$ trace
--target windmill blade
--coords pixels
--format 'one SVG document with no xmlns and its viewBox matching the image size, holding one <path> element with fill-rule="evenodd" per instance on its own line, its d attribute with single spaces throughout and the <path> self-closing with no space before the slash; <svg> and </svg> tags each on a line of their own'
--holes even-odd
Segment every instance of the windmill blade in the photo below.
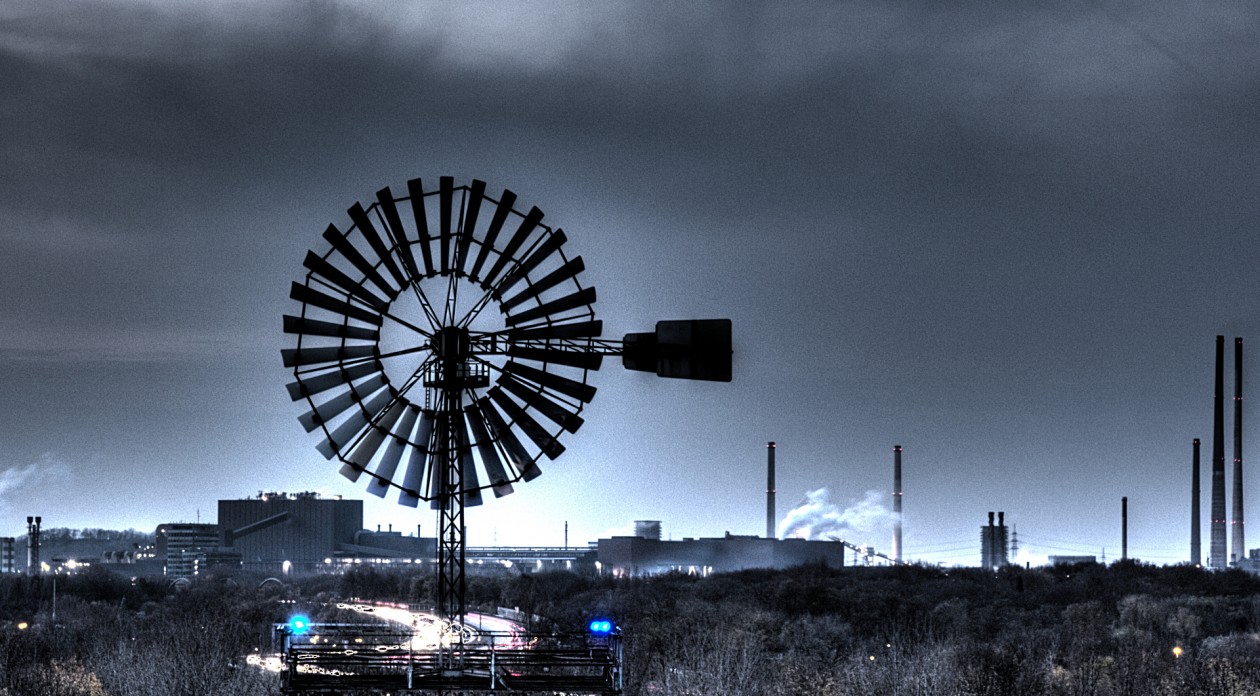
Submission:
<svg viewBox="0 0 1260 696">
<path fill-rule="evenodd" d="M 493 266 L 483 280 L 483 285 L 487 290 L 493 287 L 495 279 L 510 261 L 514 260 L 516 253 L 524 242 L 537 226 L 544 216 L 543 212 L 535 206 L 531 208 L 530 212 L 525 216 L 517 230 L 510 239 Z"/>
<path fill-rule="evenodd" d="M 425 475 L 426 467 L 432 450 L 431 443 L 435 420 L 432 412 L 427 410 L 422 412 L 413 444 L 411 454 L 401 487 L 399 503 L 413 508 L 418 506 L 420 487 Z"/>
<path fill-rule="evenodd" d="M 584 383 L 509 360 L 502 368 L 506 371 L 544 387 L 586 403 L 591 401 L 596 391 L 596 387 Z"/>
<path fill-rule="evenodd" d="M 321 425 L 330 421 L 343 412 L 359 403 L 365 396 L 377 391 L 387 383 L 383 374 L 379 373 L 370 379 L 358 385 L 353 385 L 346 391 L 313 408 L 299 417 L 300 422 L 307 432 L 311 432 Z"/>
<path fill-rule="evenodd" d="M 417 178 L 408 181 L 408 190 L 415 222 L 419 237 L 418 243 L 421 248 L 426 277 L 435 274 L 431 252 L 430 238 L 424 201 L 424 193 L 421 179 Z"/>
<path fill-rule="evenodd" d="M 515 315 L 509 315 L 505 317 L 505 323 L 509 326 L 513 326 L 587 305 L 593 304 L 596 299 L 596 292 L 594 287 L 588 287 L 557 299 L 537 306 Z"/>
<path fill-rule="evenodd" d="M 392 433 L 381 460 L 368 483 L 367 489 L 369 493 L 381 498 L 385 497 L 390 484 L 393 480 L 402 455 L 408 446 L 408 439 L 415 425 L 420 410 L 412 406 L 408 406 L 404 411 L 397 427 Z"/>
<path fill-rule="evenodd" d="M 471 242 L 473 238 L 486 185 L 484 181 L 474 179 L 471 183 L 465 212 L 458 240 L 455 269 L 459 275 L 464 275 L 466 262 Z"/>
<path fill-rule="evenodd" d="M 302 335 L 313 335 L 375 341 L 379 339 L 379 330 L 373 329 L 288 315 L 284 315 L 283 333 Z"/>
<path fill-rule="evenodd" d="M 477 404 L 469 404 L 465 411 L 467 420 L 477 444 L 477 447 L 495 497 L 501 497 L 513 492 L 513 488 L 507 477 L 502 461 L 491 437 Z"/>
<path fill-rule="evenodd" d="M 371 425 L 368 431 L 345 460 L 340 470 L 341 475 L 352 481 L 357 481 L 361 474 L 378 452 L 386 436 L 394 427 L 402 413 L 407 410 L 407 402 L 402 399 L 396 399 L 377 421 Z"/>
<path fill-rule="evenodd" d="M 504 412 L 513 423 L 521 428 L 522 432 L 549 458 L 554 460 L 564 452 L 565 447 L 530 415 L 498 387 L 493 387 L 486 393 Z"/>
<path fill-rule="evenodd" d="M 518 358 L 546 363 L 564 365 L 589 370 L 598 370 L 602 363 L 602 355 L 596 352 L 563 350 L 559 348 L 547 348 L 513 345 L 508 348 L 507 355 L 511 357 Z"/>
<path fill-rule="evenodd" d="M 340 363 L 346 360 L 371 357 L 377 355 L 378 349 L 376 344 L 370 345 L 354 345 L 289 349 L 281 349 L 283 362 L 286 367 L 298 367 L 308 365 L 316 365 L 326 363 Z"/>
<path fill-rule="evenodd" d="M 291 284 L 290 298 L 335 313 L 378 326 L 382 326 L 383 320 L 379 314 L 350 304 L 343 300 L 327 295 L 296 281 Z"/>
<path fill-rule="evenodd" d="M 458 430 L 457 435 L 459 458 L 462 474 L 461 483 L 464 505 L 469 506 L 477 506 L 482 504 L 481 488 L 476 470 L 475 461 L 465 425 L 462 410 L 457 417 Z"/>
<path fill-rule="evenodd" d="M 593 337 L 599 337 L 602 333 L 602 319 L 579 322 L 561 323 L 529 328 L 516 328 L 507 330 L 507 337 L 509 341 L 543 340 L 550 339 L 571 339 Z"/>
<path fill-rule="evenodd" d="M 503 448 L 510 462 L 524 481 L 529 481 L 539 476 L 541 472 L 533 458 L 529 455 L 516 436 L 498 412 L 492 405 L 488 397 L 483 397 L 477 401 L 478 409 L 483 416 L 493 435 Z"/>
<path fill-rule="evenodd" d="M 510 298 L 504 299 L 499 305 L 504 312 L 531 298 L 538 296 L 542 293 L 564 282 L 574 278 L 585 269 L 583 259 L 579 256 L 567 262 L 531 284 Z"/>
<path fill-rule="evenodd" d="M 382 371 L 383 367 L 378 361 L 360 363 L 347 368 L 343 367 L 312 377 L 303 376 L 285 386 L 291 398 L 295 401 L 359 379 L 373 373 Z"/>
<path fill-rule="evenodd" d="M 361 408 L 351 412 L 350 416 L 317 446 L 317 450 L 327 459 L 332 459 L 341 448 L 353 441 L 358 434 L 368 425 L 369 419 L 378 413 L 397 397 L 396 392 L 387 385 L 385 389 L 379 391 L 365 402 L 361 404 Z"/>
<path fill-rule="evenodd" d="M 323 236 L 336 250 L 370 281 L 380 289 L 391 300 L 397 296 L 398 291 L 388 284 L 374 267 L 335 226 L 329 225 Z"/>
<path fill-rule="evenodd" d="M 356 201 L 347 211 L 349 216 L 362 236 L 367 240 L 370 246 L 400 288 L 408 287 L 408 281 L 395 262 L 389 248 L 385 245 L 370 218 L 360 203 Z"/>
<path fill-rule="evenodd" d="M 452 224 L 453 186 L 453 176 L 440 176 L 439 195 L 440 227 L 439 231 L 440 239 L 441 262 L 440 266 L 442 275 L 446 275 L 450 269 L 450 246 L 453 233 Z"/>
<path fill-rule="evenodd" d="M 309 250 L 303 262 L 304 266 L 320 277 L 370 305 L 379 312 L 383 312 L 388 307 L 389 303 L 368 290 L 361 284 L 356 282 L 323 258 Z"/>
<path fill-rule="evenodd" d="M 421 276 L 405 232 L 391 189 L 387 186 L 376 193 L 378 207 L 385 219 L 386 225 L 386 232 L 390 239 L 410 278 L 417 278 Z"/>
<path fill-rule="evenodd" d="M 478 274 L 487 258 L 489 251 L 493 246 L 501 229 L 510 213 L 517 197 L 511 190 L 505 189 L 501 197 L 481 245 L 478 255 L 468 276 L 473 282 L 477 281 Z"/>
<path fill-rule="evenodd" d="M 501 386 L 519 398 L 528 405 L 539 411 L 542 415 L 571 433 L 576 433 L 584 422 L 582 418 L 541 393 L 529 387 L 508 375 L 502 375 L 498 381 Z"/>
<path fill-rule="evenodd" d="M 508 290 L 525 277 L 552 254 L 556 252 L 567 240 L 561 229 L 557 229 L 549 235 L 515 268 L 506 275 L 497 285 L 496 290 L 500 295 Z"/>
</svg>

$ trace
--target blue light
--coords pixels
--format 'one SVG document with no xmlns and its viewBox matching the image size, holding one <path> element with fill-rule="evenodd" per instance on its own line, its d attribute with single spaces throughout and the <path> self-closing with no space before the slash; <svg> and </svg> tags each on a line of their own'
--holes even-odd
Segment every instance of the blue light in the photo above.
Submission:
<svg viewBox="0 0 1260 696">
<path fill-rule="evenodd" d="M 310 625 L 310 621 L 306 616 L 300 615 L 292 616 L 289 623 L 292 633 L 299 635 L 306 633 Z"/>
<path fill-rule="evenodd" d="M 600 634 L 606 634 L 611 633 L 613 629 L 613 625 L 611 621 L 598 619 L 592 621 L 589 625 L 589 629 L 591 633 Z"/>
</svg>

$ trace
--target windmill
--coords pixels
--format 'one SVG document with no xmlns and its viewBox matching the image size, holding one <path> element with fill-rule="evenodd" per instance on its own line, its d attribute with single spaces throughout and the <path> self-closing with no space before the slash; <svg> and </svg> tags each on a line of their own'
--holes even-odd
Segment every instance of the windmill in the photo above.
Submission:
<svg viewBox="0 0 1260 696">
<path fill-rule="evenodd" d="M 438 613 L 460 624 L 465 612 L 464 507 L 481 504 L 485 490 L 500 498 L 541 474 L 540 459 L 554 460 L 564 452 L 561 435 L 577 432 L 584 422 L 580 414 L 597 392 L 588 379 L 607 356 L 621 356 L 623 367 L 673 378 L 724 381 L 731 380 L 731 325 L 729 319 L 658 322 L 654 331 L 628 334 L 619 340 L 601 339 L 602 321 L 595 318 L 595 288 L 582 284 L 583 259 L 565 253 L 566 233 L 545 224 L 539 207 L 525 209 L 511 189 L 493 196 L 479 179 L 458 186 L 452 177 L 441 177 L 436 190 L 413 178 L 401 197 L 384 187 L 367 207 L 357 201 L 348 210 L 350 225 L 344 230 L 330 224 L 323 235 L 328 250 L 305 255 L 303 280 L 291 284 L 290 298 L 301 304 L 299 312 L 284 316 L 284 331 L 297 337 L 296 348 L 282 350 L 283 364 L 294 372 L 288 395 L 310 407 L 299 419 L 305 430 L 323 435 L 316 449 L 352 481 L 367 478 L 367 491 L 380 497 L 396 490 L 400 504 L 415 507 L 425 500 L 438 516 Z"/>
</svg>

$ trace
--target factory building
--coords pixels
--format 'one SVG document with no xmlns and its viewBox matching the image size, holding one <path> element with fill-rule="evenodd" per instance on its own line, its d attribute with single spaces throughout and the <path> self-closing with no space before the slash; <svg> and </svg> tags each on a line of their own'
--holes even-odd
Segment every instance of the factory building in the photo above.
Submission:
<svg viewBox="0 0 1260 696">
<path fill-rule="evenodd" d="M 994 525 L 994 512 L 990 511 L 988 515 L 988 525 L 981 527 L 981 568 L 996 569 L 1009 563 L 1009 549 L 1007 528 L 1004 523 L 1004 512 L 997 512 L 998 523 Z"/>
<path fill-rule="evenodd" d="M 271 572 L 310 572 L 349 562 L 406 560 L 432 560 L 436 555 L 436 539 L 418 536 L 409 536 L 391 529 L 374 531 L 363 529 L 363 501 L 321 497 L 315 493 L 260 493 L 257 497 L 235 500 L 219 500 L 218 517 L 223 545 L 239 554 L 241 568 Z"/>
<path fill-rule="evenodd" d="M 15 552 L 16 544 L 16 538 L 10 537 L 4 537 L 0 539 L 0 574 L 9 574 L 16 573 L 16 556 Z"/>
<path fill-rule="evenodd" d="M 1050 555 L 1048 558 L 1048 564 L 1052 566 L 1059 565 L 1070 565 L 1091 563 L 1097 563 L 1097 557 L 1093 555 Z"/>
<path fill-rule="evenodd" d="M 219 527 L 214 524 L 188 523 L 169 523 L 158 526 L 155 532 L 156 557 L 163 561 L 163 573 L 168 576 L 189 578 L 199 574 L 205 570 L 207 554 L 213 554 L 219 546 Z"/>
<path fill-rule="evenodd" d="M 283 569 L 287 560 L 289 569 L 310 570 L 337 554 L 340 545 L 355 544 L 355 536 L 363 527 L 363 501 L 321 497 L 315 493 L 261 493 L 255 498 L 218 501 L 218 519 L 224 546 L 233 548 L 240 556 L 244 568 L 270 571 Z"/>
<path fill-rule="evenodd" d="M 437 552 L 437 543 L 435 538 L 422 538 L 418 526 L 415 536 L 405 536 L 399 531 L 394 531 L 391 526 L 383 532 L 378 525 L 377 531 L 364 529 L 355 533 L 352 544 L 338 544 L 337 554 L 346 559 L 369 559 L 418 561 L 435 559 Z"/>
<path fill-rule="evenodd" d="M 729 572 L 753 568 L 784 568 L 811 563 L 822 563 L 832 567 L 842 567 L 845 547 L 839 543 L 798 539 L 780 540 L 755 536 L 726 535 L 721 538 L 684 539 L 680 541 L 663 541 L 656 535 L 617 537 L 597 540 L 598 568 L 603 572 L 621 576 L 653 575 L 670 572 L 681 572 L 705 575 L 716 572 Z"/>
</svg>

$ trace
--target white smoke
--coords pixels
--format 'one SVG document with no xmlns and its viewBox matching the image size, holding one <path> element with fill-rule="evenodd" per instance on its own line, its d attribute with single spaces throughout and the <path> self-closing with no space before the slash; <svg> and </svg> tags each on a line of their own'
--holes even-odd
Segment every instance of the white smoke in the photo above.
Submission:
<svg viewBox="0 0 1260 696">
<path fill-rule="evenodd" d="M 825 487 L 808 492 L 803 501 L 785 515 L 779 525 L 778 538 L 797 538 L 814 540 L 841 539 L 855 544 L 870 543 L 887 539 L 897 516 L 884 505 L 882 493 L 875 491 L 867 491 L 863 499 L 843 509 L 829 501 L 829 491 Z"/>
<path fill-rule="evenodd" d="M 70 467 L 49 453 L 45 453 L 34 462 L 10 466 L 0 470 L 0 503 L 8 503 L 15 498 L 25 500 L 31 497 L 32 489 L 39 491 L 46 491 L 70 479 Z"/>
</svg>

